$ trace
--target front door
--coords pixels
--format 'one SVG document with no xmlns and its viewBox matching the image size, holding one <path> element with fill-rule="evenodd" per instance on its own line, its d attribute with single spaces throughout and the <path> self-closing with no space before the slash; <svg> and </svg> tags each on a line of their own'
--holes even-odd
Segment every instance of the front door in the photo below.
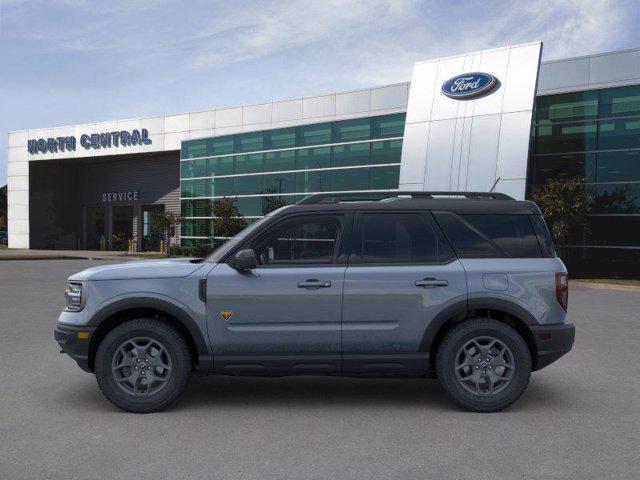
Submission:
<svg viewBox="0 0 640 480">
<path fill-rule="evenodd" d="M 239 272 L 225 264 L 219 264 L 209 274 L 207 280 L 207 302 L 209 331 L 214 349 L 215 368 L 221 373 L 275 373 L 279 371 L 307 373 L 340 372 L 340 331 L 343 283 L 346 266 L 338 264 L 339 242 L 345 223 L 345 215 L 308 215 L 282 219 L 264 233 L 251 240 L 241 248 L 253 248 L 261 264 L 253 270 Z"/>
<path fill-rule="evenodd" d="M 428 352 L 421 352 L 420 345 L 429 322 L 447 306 L 466 301 L 467 291 L 465 271 L 438 230 L 430 214 L 422 212 L 370 212 L 356 215 L 354 230 L 354 253 L 350 256 L 345 278 L 343 306 L 343 332 L 342 336 L 343 368 L 344 373 L 376 373 L 421 374 L 427 371 Z"/>
</svg>

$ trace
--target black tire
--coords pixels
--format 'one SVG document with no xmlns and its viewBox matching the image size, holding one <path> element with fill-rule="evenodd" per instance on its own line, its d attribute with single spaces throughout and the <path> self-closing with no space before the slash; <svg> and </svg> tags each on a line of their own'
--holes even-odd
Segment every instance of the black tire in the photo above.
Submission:
<svg viewBox="0 0 640 480">
<path fill-rule="evenodd" d="M 162 410 L 173 404 L 186 388 L 191 375 L 192 361 L 188 346 L 181 333 L 169 324 L 161 320 L 146 318 L 141 318 L 128 321 L 112 330 L 100 343 L 95 360 L 95 374 L 99 387 L 107 399 L 122 410 L 135 413 L 148 413 Z M 112 371 L 112 364 L 115 360 L 122 345 L 131 339 L 147 338 L 160 343 L 170 362 L 170 368 L 165 372 L 165 382 L 156 382 L 158 390 L 147 394 L 128 392 L 129 384 L 119 383 Z M 143 389 L 145 384 L 139 384 Z"/>
<path fill-rule="evenodd" d="M 448 396 L 458 404 L 466 409 L 477 412 L 495 412 L 505 409 L 513 403 L 522 395 L 528 384 L 532 367 L 530 352 L 523 338 L 511 327 L 495 320 L 487 318 L 478 318 L 468 320 L 454 326 L 445 336 L 438 349 L 436 357 L 436 374 L 440 384 Z M 460 351 L 473 340 L 479 337 L 483 338 L 490 337 L 498 340 L 510 350 L 514 368 L 509 381 L 494 383 L 501 385 L 494 393 L 490 391 L 481 394 L 469 391 L 459 379 L 456 370 L 456 361 L 460 361 Z M 475 365 L 468 370 L 473 372 L 472 368 L 484 368 Z M 483 385 L 489 384 L 483 378 Z"/>
</svg>

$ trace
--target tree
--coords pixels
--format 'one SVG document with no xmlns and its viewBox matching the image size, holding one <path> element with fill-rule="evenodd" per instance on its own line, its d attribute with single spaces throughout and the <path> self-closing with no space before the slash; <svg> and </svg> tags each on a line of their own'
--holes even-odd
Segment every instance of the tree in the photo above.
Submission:
<svg viewBox="0 0 640 480">
<path fill-rule="evenodd" d="M 632 199 L 633 194 L 631 188 L 628 186 L 615 187 L 612 191 L 605 191 L 599 194 L 596 190 L 592 192 L 591 210 L 596 213 L 634 213 L 636 207 L 634 202 Z"/>
<path fill-rule="evenodd" d="M 170 239 L 175 236 L 175 230 L 182 220 L 182 217 L 174 212 L 170 211 L 164 211 L 160 212 L 155 212 L 152 216 L 152 224 L 155 230 L 156 230 L 160 233 L 164 243 L 163 248 L 163 253 L 169 253 Z"/>
<path fill-rule="evenodd" d="M 272 196 L 264 197 L 263 214 L 268 214 L 284 206 L 288 205 L 286 201 L 279 195 L 277 189 L 273 188 L 268 188 L 264 190 L 264 193 L 268 193 L 275 194 Z"/>
<path fill-rule="evenodd" d="M 589 206 L 588 192 L 584 183 L 586 179 L 579 177 L 560 180 L 551 180 L 537 188 L 534 192 L 533 197 L 543 214 L 555 243 L 562 249 L 572 237 L 577 237 L 585 228 Z"/>
<path fill-rule="evenodd" d="M 265 215 L 270 213 L 284 206 L 289 205 L 280 197 L 266 197 L 263 212 Z"/>
<path fill-rule="evenodd" d="M 247 226 L 246 219 L 240 214 L 238 209 L 235 204 L 236 200 L 226 197 L 214 203 L 213 212 L 215 218 L 214 223 L 214 233 L 216 237 L 223 237 L 222 242 L 221 243 L 234 236 Z"/>
</svg>

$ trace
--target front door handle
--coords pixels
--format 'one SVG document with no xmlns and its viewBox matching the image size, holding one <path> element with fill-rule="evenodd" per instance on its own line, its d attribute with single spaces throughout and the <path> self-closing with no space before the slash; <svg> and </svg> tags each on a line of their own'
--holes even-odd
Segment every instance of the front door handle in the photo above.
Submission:
<svg viewBox="0 0 640 480">
<path fill-rule="evenodd" d="M 448 286 L 448 281 L 439 279 L 431 278 L 423 278 L 425 279 L 415 281 L 414 284 L 417 287 L 429 288 L 440 287 L 444 287 Z"/>
<path fill-rule="evenodd" d="M 331 287 L 331 281 L 322 281 L 315 279 L 309 279 L 305 281 L 298 282 L 297 286 L 300 288 L 314 289 L 321 288 L 326 288 Z"/>
</svg>

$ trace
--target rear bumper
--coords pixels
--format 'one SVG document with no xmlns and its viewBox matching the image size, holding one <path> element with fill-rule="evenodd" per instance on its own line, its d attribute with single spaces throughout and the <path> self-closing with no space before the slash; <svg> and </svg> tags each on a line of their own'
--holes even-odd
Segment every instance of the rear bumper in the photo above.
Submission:
<svg viewBox="0 0 640 480">
<path fill-rule="evenodd" d="M 534 326 L 531 329 L 535 339 L 537 351 L 537 360 L 534 370 L 539 370 L 549 365 L 570 351 L 573 345 L 575 336 L 575 326 L 572 324 L 556 324 L 552 325 Z"/>
<path fill-rule="evenodd" d="M 92 338 L 95 331 L 95 327 L 78 326 L 58 323 L 54 332 L 54 338 L 61 349 L 61 353 L 65 353 L 75 360 L 79 367 L 87 372 L 91 372 L 88 361 L 89 346 Z"/>
</svg>

